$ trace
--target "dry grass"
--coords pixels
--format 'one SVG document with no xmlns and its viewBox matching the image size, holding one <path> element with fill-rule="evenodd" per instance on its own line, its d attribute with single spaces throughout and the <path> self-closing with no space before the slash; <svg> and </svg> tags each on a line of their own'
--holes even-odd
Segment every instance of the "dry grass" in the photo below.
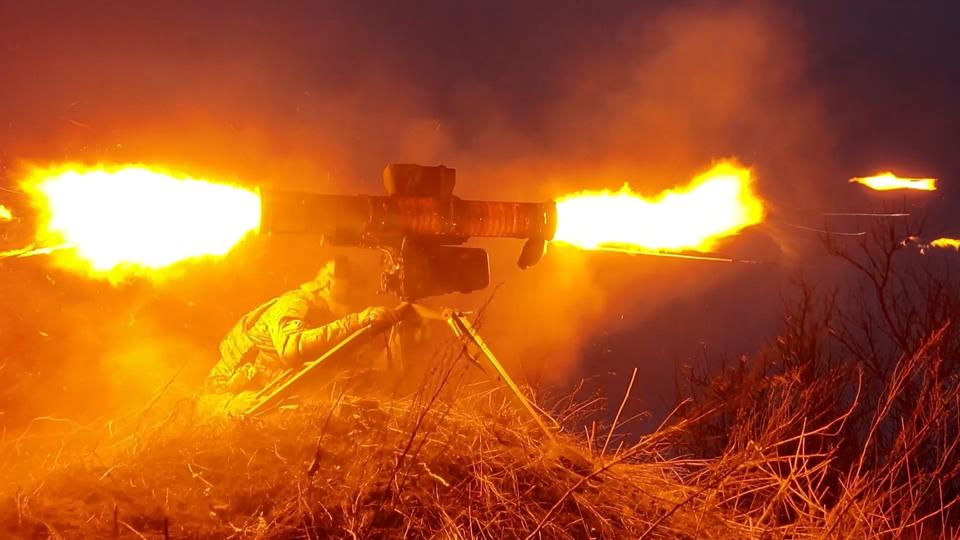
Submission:
<svg viewBox="0 0 960 540">
<path fill-rule="evenodd" d="M 582 441 L 563 434 L 557 447 L 549 447 L 535 426 L 495 392 L 473 391 L 469 397 L 429 404 L 418 398 L 385 402 L 340 395 L 260 418 L 196 420 L 189 402 L 183 402 L 155 424 L 124 437 L 116 425 L 109 431 L 76 431 L 63 442 L 78 446 L 57 448 L 60 457 L 39 450 L 41 437 L 6 442 L 3 456 L 6 473 L 27 463 L 35 477 L 5 487 L 0 521 L 4 535 L 29 537 L 144 536 L 161 537 L 166 526 L 170 537 L 213 538 L 377 537 L 512 538 L 531 536 L 552 538 L 631 537 L 719 537 L 732 535 L 730 526 L 703 506 L 707 496 L 683 481 L 694 468 L 659 458 L 664 438 L 653 435 L 630 449 L 602 458 L 592 455 Z"/>
<path fill-rule="evenodd" d="M 831 381 L 809 386 L 799 374 L 781 374 L 753 383 L 764 390 L 756 402 L 741 401 L 725 450 L 717 457 L 696 459 L 679 455 L 677 450 L 716 412 L 715 408 L 670 424 L 626 447 L 606 429 L 561 433 L 555 446 L 498 389 L 459 383 L 464 363 L 447 363 L 414 396 L 395 398 L 350 395 L 329 385 L 323 395 L 292 409 L 252 418 L 199 418 L 193 400 L 151 405 L 139 413 L 97 426 L 78 426 L 50 419 L 37 419 L 21 437 L 4 440 L 0 449 L 0 535 L 5 537 L 252 538 L 810 538 L 934 537 L 958 532 L 949 518 L 958 496 L 943 491 L 958 475 L 957 396 L 943 385 L 922 400 L 914 417 L 902 418 L 895 458 L 878 468 L 869 459 L 880 428 L 871 431 L 855 461 L 843 455 L 843 437 L 862 396 L 854 395 L 839 415 L 825 415 L 812 408 Z M 925 373 L 942 333 L 930 336 L 926 346 L 902 363 L 870 425 L 881 426 L 908 381 Z M 555 416 L 570 425 L 594 402 L 578 403 L 571 397 L 556 407 Z"/>
<path fill-rule="evenodd" d="M 817 425 L 808 424 L 798 379 L 779 377 L 766 401 L 771 405 L 741 424 L 724 454 L 714 459 L 685 459 L 676 455 L 677 442 L 695 428 L 695 420 L 679 421 L 642 438 L 636 444 L 600 455 L 609 431 L 577 437 L 562 432 L 555 447 L 496 390 L 457 386 L 457 400 L 438 393 L 381 401 L 334 392 L 293 409 L 254 418 L 198 419 L 192 402 L 184 399 L 147 422 L 142 414 L 99 427 L 70 427 L 67 437 L 32 430 L 20 438 L 5 441 L 0 456 L 5 478 L 0 508 L 0 529 L 5 537 L 131 537 L 212 538 L 370 538 L 393 537 L 472 538 L 806 538 L 934 537 L 951 531 L 944 520 L 956 497 L 932 511 L 917 503 L 950 470 L 956 475 L 955 454 L 943 455 L 937 471 L 924 471 L 911 451 L 882 472 L 838 460 L 836 440 L 853 409 Z M 583 409 L 570 401 L 559 414 Z"/>
<path fill-rule="evenodd" d="M 802 538 L 957 538 L 960 533 L 957 508 L 960 498 L 960 397 L 957 373 L 946 379 L 938 372 L 940 351 L 946 328 L 942 326 L 900 361 L 876 401 L 864 397 L 861 382 L 848 396 L 835 378 L 812 380 L 800 370 L 791 369 L 749 383 L 750 393 L 723 403 L 732 404 L 737 418 L 727 432 L 726 446 L 713 458 L 703 458 L 702 476 L 691 483 L 710 486 L 711 503 L 738 515 L 743 535 L 755 536 L 758 530 L 771 537 Z M 835 396 L 846 408 L 838 414 L 824 414 L 823 396 Z M 681 434 L 686 438 L 702 430 L 702 423 Z M 911 401 L 906 409 L 897 406 L 908 393 Z"/>
</svg>

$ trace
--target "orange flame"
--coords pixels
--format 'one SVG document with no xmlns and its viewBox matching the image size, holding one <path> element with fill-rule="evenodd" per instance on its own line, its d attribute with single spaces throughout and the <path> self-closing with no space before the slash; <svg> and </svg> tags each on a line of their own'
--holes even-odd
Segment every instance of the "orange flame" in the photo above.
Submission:
<svg viewBox="0 0 960 540">
<path fill-rule="evenodd" d="M 3 205 L 0 205 L 0 222 L 6 221 L 10 221 L 13 219 L 13 215 L 10 209 Z"/>
<path fill-rule="evenodd" d="M 960 251 L 960 239 L 948 238 L 939 238 L 930 242 L 929 245 L 933 247 L 944 248 L 953 248 Z"/>
<path fill-rule="evenodd" d="M 155 168 L 138 165 L 103 166 L 90 167 L 71 164 L 32 170 L 24 186 L 40 211 L 37 243 L 48 245 L 68 245 L 71 249 L 60 251 L 58 262 L 69 268 L 116 281 L 134 274 L 150 273 L 189 258 L 224 255 L 245 235 L 259 227 L 260 201 L 257 193 L 238 187 L 185 177 Z"/>
<path fill-rule="evenodd" d="M 663 250 L 708 250 L 721 238 L 732 235 L 763 220 L 765 212 L 762 200 L 755 194 L 750 170 L 734 162 L 722 162 L 692 180 L 688 186 L 665 191 L 649 199 L 634 193 L 626 184 L 618 191 L 587 191 L 565 196 L 557 200 L 557 229 L 553 240 L 585 249 L 614 248 L 637 252 Z"/>
<path fill-rule="evenodd" d="M 902 178 L 895 175 L 891 172 L 887 171 L 868 177 L 856 177 L 850 179 L 849 183 L 859 183 L 878 191 L 884 191 L 904 189 L 908 189 L 928 191 L 933 191 L 937 189 L 936 185 L 937 179 L 933 178 Z"/>
</svg>

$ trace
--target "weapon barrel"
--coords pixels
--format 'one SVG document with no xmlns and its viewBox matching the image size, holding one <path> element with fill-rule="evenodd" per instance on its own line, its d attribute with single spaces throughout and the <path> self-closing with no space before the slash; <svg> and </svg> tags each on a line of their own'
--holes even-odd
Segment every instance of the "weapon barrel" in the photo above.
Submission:
<svg viewBox="0 0 960 540">
<path fill-rule="evenodd" d="M 261 190 L 262 210 L 261 233 L 308 233 L 361 238 L 368 235 L 409 235 L 455 237 L 491 237 L 550 240 L 556 231 L 556 208 L 553 202 L 537 203 L 464 200 L 454 196 L 427 197 L 405 196 L 332 195 L 293 191 Z"/>
</svg>

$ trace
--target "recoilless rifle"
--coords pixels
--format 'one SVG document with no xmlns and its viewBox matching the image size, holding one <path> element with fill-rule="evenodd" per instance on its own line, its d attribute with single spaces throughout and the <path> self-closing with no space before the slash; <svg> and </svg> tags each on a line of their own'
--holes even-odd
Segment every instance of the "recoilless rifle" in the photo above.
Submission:
<svg viewBox="0 0 960 540">
<path fill-rule="evenodd" d="M 442 166 L 431 167 L 412 164 L 391 164 L 384 169 L 383 178 L 386 195 L 334 195 L 295 191 L 261 190 L 261 234 L 319 234 L 326 243 L 337 246 L 377 249 L 383 254 L 381 290 L 396 294 L 403 302 L 401 310 L 415 310 L 421 317 L 445 321 L 464 348 L 464 353 L 477 364 L 485 359 L 550 440 L 553 432 L 544 423 L 542 412 L 526 398 L 462 311 L 452 309 L 432 310 L 414 302 L 424 298 L 452 293 L 467 293 L 488 287 L 490 280 L 488 254 L 482 249 L 462 245 L 472 237 L 512 238 L 526 240 L 517 263 L 521 269 L 537 264 L 556 230 L 556 208 L 554 202 L 532 203 L 464 200 L 454 195 L 455 169 Z M 391 325 L 373 325 L 356 331 L 319 358 L 283 373 L 262 389 L 247 413 L 254 414 L 273 408 L 303 385 L 317 366 L 354 351 L 357 347 L 389 329 Z"/>
</svg>

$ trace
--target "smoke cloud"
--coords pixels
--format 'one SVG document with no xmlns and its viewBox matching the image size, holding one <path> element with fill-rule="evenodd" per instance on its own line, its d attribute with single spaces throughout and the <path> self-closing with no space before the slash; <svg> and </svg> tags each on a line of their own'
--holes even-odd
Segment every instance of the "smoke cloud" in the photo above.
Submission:
<svg viewBox="0 0 960 540">
<path fill-rule="evenodd" d="M 30 215 L 26 200 L 14 191 L 23 162 L 156 163 L 197 176 L 244 184 L 343 193 L 380 192 L 379 171 L 390 161 L 456 166 L 460 197 L 541 200 L 582 189 L 617 188 L 625 182 L 649 195 L 684 183 L 719 158 L 734 156 L 753 168 L 773 212 L 788 220 L 821 198 L 803 180 L 819 176 L 832 144 L 816 92 L 805 81 L 805 33 L 793 13 L 765 3 L 685 3 L 677 8 L 626 2 L 603 14 L 545 4 L 452 7 L 445 3 L 418 11 L 405 6 L 315 5 L 272 11 L 257 4 L 230 9 L 178 5 L 153 12 L 128 5 L 99 10 L 81 4 L 46 13 L 21 4 L 2 7 L 0 64 L 5 66 L 0 96 L 0 201 L 18 216 Z M 37 414 L 76 412 L 75 402 L 89 403 L 83 413 L 100 414 L 172 377 L 186 361 L 182 382 L 187 389 L 215 362 L 217 341 L 242 312 L 306 279 L 331 252 L 309 239 L 255 238 L 221 261 L 199 262 L 167 282 L 113 286 L 62 273 L 41 260 L 0 262 L 0 374 L 15 382 L 0 398 L 1 422 L 11 424 Z M 514 265 L 520 244 L 488 242 L 497 289 L 483 330 L 506 364 L 530 380 L 560 384 L 580 375 L 639 366 L 652 387 L 641 406 L 658 407 L 657 393 L 668 393 L 674 361 L 714 339 L 734 353 L 750 352 L 776 305 L 767 300 L 752 311 L 715 293 L 723 288 L 760 287 L 759 299 L 776 296 L 780 270 L 777 266 L 747 267 L 590 253 L 553 247 L 539 265 L 522 273 Z M 722 249 L 774 257 L 799 250 L 773 221 L 760 232 L 744 235 Z M 29 240 L 30 218 L 0 227 L 1 248 Z M 476 309 L 490 297 L 488 292 L 436 301 Z M 718 299 L 697 317 L 685 306 L 696 298 Z M 359 259 L 376 263 L 374 254 L 352 253 Z"/>
</svg>

